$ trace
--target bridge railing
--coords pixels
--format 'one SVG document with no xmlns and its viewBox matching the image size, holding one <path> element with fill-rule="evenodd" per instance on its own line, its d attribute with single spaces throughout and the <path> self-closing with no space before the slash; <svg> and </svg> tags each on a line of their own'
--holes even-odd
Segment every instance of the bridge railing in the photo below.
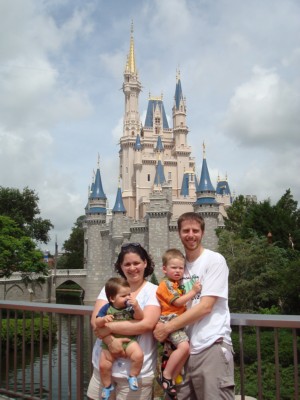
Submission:
<svg viewBox="0 0 300 400">
<path fill-rule="evenodd" d="M 86 276 L 87 274 L 87 270 L 85 269 L 55 269 L 57 270 L 52 270 L 52 276 L 58 276 L 56 277 L 69 275 L 76 276 Z"/>
<path fill-rule="evenodd" d="M 48 274 L 53 276 L 64 276 L 64 277 L 69 275 L 74 276 L 86 276 L 87 274 L 87 270 L 85 269 L 59 269 L 53 270 L 55 269 L 49 269 Z M 0 277 L 0 283 L 8 283 L 18 281 L 22 281 L 23 277 L 23 276 L 21 272 L 13 272 L 10 277 Z M 40 277 L 45 277 L 45 275 L 32 273 L 31 276 L 32 279 L 36 279 Z"/>
<path fill-rule="evenodd" d="M 25 302 L 0 301 L 0 394 L 19 398 L 36 400 L 40 399 L 55 400 L 75 399 L 79 400 L 86 399 L 86 390 L 92 371 L 91 359 L 94 340 L 93 333 L 90 326 L 91 306 L 78 306 Z M 299 400 L 299 340 L 300 316 L 241 314 L 231 314 L 231 321 L 233 332 L 238 338 L 238 342 L 235 346 L 235 350 L 238 355 L 236 359 L 236 372 L 237 392 L 243 400 L 246 394 L 253 396 L 253 393 L 246 393 L 247 381 L 246 367 L 247 359 L 255 353 L 257 373 L 255 395 L 257 399 L 287 400 Z M 279 335 L 283 332 L 289 332 L 291 337 L 290 348 L 293 361 L 290 370 L 291 388 L 282 387 L 280 383 L 282 379 L 280 358 L 282 353 L 282 346 Z M 274 362 L 272 366 L 265 366 L 262 354 L 263 347 L 266 343 L 264 336 L 266 330 L 271 331 L 273 339 L 267 345 L 274 349 Z M 264 392 L 263 376 L 266 368 L 274 369 L 274 390 L 268 394 Z M 249 333 L 251 329 L 256 339 L 255 348 L 248 348 L 245 338 Z M 283 393 L 283 389 L 292 393 L 288 398 Z"/>
</svg>

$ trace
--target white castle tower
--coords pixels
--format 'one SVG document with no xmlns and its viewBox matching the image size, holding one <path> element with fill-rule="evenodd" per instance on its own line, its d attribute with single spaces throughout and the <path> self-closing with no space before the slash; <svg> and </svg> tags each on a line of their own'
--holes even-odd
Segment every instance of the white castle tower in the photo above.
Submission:
<svg viewBox="0 0 300 400">
<path fill-rule="evenodd" d="M 139 96 L 142 88 L 136 67 L 133 32 L 133 25 L 131 28 L 130 47 L 124 73 L 123 91 L 125 98 L 125 110 L 122 136 L 120 140 L 119 161 L 120 182 L 117 189 L 116 202 L 108 219 L 107 201 L 102 184 L 99 159 L 95 178 L 92 184 L 86 208 L 84 247 L 85 267 L 87 271 L 87 289 L 85 296 L 85 303 L 93 303 L 106 280 L 114 274 L 114 262 L 122 244 L 129 241 L 141 243 L 151 254 L 156 265 L 155 274 L 158 279 L 162 276 L 161 257 L 166 249 L 172 247 L 182 247 L 177 230 L 177 219 L 183 212 L 194 211 L 204 216 L 206 223 L 206 234 L 203 242 L 206 247 L 213 249 L 217 248 L 216 228 L 223 225 L 223 217 L 226 213 L 225 208 L 231 204 L 231 197 L 228 182 L 219 180 L 216 191 L 212 185 L 206 160 L 205 148 L 203 145 L 203 162 L 199 183 L 195 173 L 195 163 L 190 146 L 187 141 L 189 131 L 186 122 L 186 100 L 183 96 L 179 70 L 177 73 L 174 100 L 172 111 L 172 126 L 170 128 L 167 120 L 162 96 L 156 97 L 149 96 L 146 117 L 143 125 L 140 118 L 139 107 Z"/>
</svg>

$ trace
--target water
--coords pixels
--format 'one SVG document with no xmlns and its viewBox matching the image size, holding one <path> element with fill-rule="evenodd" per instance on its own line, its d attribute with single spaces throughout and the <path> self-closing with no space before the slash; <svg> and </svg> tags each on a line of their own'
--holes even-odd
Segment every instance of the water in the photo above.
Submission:
<svg viewBox="0 0 300 400">
<path fill-rule="evenodd" d="M 11 390 L 14 390 L 14 383 L 16 382 L 18 392 L 22 392 L 22 386 L 24 385 L 26 393 L 34 393 L 34 395 L 42 400 L 47 400 L 50 398 L 49 391 L 49 361 L 51 358 L 52 388 L 52 400 L 58 399 L 58 388 L 61 387 L 61 399 L 76 399 L 76 317 L 72 316 L 56 315 L 56 318 L 61 318 L 61 343 L 62 347 L 61 362 L 61 374 L 58 373 L 59 357 L 59 343 L 57 340 L 53 346 L 51 354 L 49 352 L 47 342 L 43 346 L 43 354 L 41 359 L 39 345 L 36 345 L 34 349 L 34 362 L 32 363 L 30 359 L 30 348 L 26 349 L 25 362 L 25 370 L 22 369 L 22 354 L 18 354 L 17 359 L 17 369 L 15 374 L 12 364 L 9 376 L 9 381 L 11 384 Z M 56 302 L 59 304 L 72 304 L 81 305 L 82 301 L 79 296 L 71 296 L 69 292 L 66 296 L 60 292 Z M 87 355 L 84 360 L 84 387 L 87 388 L 90 376 L 89 370 L 91 361 Z M 68 349 L 70 349 L 71 357 L 71 367 L 69 371 L 68 367 Z M 68 326 L 72 326 L 70 336 L 68 333 Z M 30 383 L 30 377 L 34 375 L 33 383 Z M 84 327 L 87 333 L 88 326 Z M 42 385 L 42 393 L 39 392 Z M 13 363 L 13 356 L 10 361 Z M 2 376 L 3 381 L 6 376 Z M 70 393 L 68 387 L 71 387 Z"/>
</svg>

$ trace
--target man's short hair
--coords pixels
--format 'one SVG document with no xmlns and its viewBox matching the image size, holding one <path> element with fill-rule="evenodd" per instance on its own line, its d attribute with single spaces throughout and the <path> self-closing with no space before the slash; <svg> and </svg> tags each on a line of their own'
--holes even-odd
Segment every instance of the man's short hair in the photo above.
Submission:
<svg viewBox="0 0 300 400">
<path fill-rule="evenodd" d="M 179 231 L 181 230 L 181 226 L 183 222 L 189 220 L 198 222 L 202 231 L 204 232 L 205 228 L 205 223 L 204 218 L 200 215 L 194 212 L 186 212 L 179 217 L 177 222 L 178 230 Z"/>
</svg>

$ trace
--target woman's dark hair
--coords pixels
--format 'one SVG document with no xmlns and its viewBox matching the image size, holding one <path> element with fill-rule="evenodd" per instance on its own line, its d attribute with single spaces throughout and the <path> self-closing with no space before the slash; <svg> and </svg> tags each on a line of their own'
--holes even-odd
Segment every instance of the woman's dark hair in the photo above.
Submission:
<svg viewBox="0 0 300 400">
<path fill-rule="evenodd" d="M 124 260 L 125 255 L 129 253 L 134 253 L 138 255 L 142 260 L 147 262 L 147 264 L 144 273 L 144 278 L 148 277 L 149 276 L 153 273 L 155 265 L 151 257 L 143 247 L 138 243 L 127 243 L 123 245 L 122 244 L 121 250 L 119 254 L 116 262 L 114 266 L 115 266 L 115 271 L 121 275 L 122 277 L 126 278 L 125 275 L 122 270 L 121 266 Z"/>
</svg>

